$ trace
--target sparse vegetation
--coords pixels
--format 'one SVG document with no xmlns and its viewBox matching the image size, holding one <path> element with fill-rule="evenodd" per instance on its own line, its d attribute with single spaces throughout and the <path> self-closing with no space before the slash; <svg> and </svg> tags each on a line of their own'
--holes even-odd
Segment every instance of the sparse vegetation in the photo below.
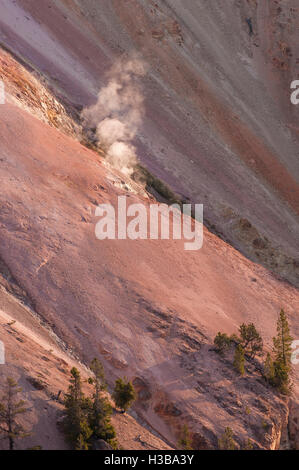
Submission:
<svg viewBox="0 0 299 470">
<path fill-rule="evenodd" d="M 289 325 L 288 322 L 287 317 L 283 309 L 281 309 L 278 320 L 277 325 L 277 336 L 273 338 L 275 361 L 283 364 L 290 370 L 291 358 L 291 344 L 293 339 L 290 335 Z"/>
<path fill-rule="evenodd" d="M 231 338 L 225 333 L 218 332 L 214 340 L 214 343 L 216 347 L 218 352 L 222 354 L 229 349 L 232 343 Z"/>
<path fill-rule="evenodd" d="M 6 380 L 6 389 L 0 401 L 0 434 L 2 438 L 8 440 L 9 446 L 9 450 L 13 450 L 15 447 L 15 440 L 25 438 L 31 434 L 19 423 L 18 416 L 25 414 L 28 410 L 25 406 L 25 401 L 17 398 L 22 389 L 18 385 L 13 378 L 9 377 Z"/>
<path fill-rule="evenodd" d="M 234 437 L 232 429 L 230 427 L 226 427 L 224 432 L 222 436 L 218 439 L 218 446 L 220 450 L 236 450 L 237 448 L 236 442 L 235 441 L 233 437 Z"/>
<path fill-rule="evenodd" d="M 268 351 L 264 365 L 264 376 L 270 385 L 275 385 L 275 370 L 273 361 L 269 352 Z"/>
<path fill-rule="evenodd" d="M 132 178 L 136 181 L 146 185 L 146 189 L 151 193 L 153 189 L 155 193 L 158 193 L 153 196 L 160 195 L 167 204 L 177 204 L 181 207 L 186 201 L 181 198 L 171 190 L 169 186 L 151 173 L 144 167 L 139 164 L 135 166 L 135 170 L 132 176 Z"/>
<path fill-rule="evenodd" d="M 278 389 L 281 393 L 286 395 L 290 393 L 290 384 L 289 373 L 290 369 L 285 365 L 282 362 L 274 361 L 275 376 L 274 377 L 274 384 Z"/>
<path fill-rule="evenodd" d="M 99 360 L 96 358 L 91 362 L 90 368 L 94 373 L 94 377 L 89 379 L 89 382 L 94 386 L 94 390 L 92 400 L 92 406 L 89 415 L 89 425 L 92 430 L 92 440 L 102 439 L 110 444 L 114 449 L 117 446 L 115 430 L 111 423 L 110 419 L 112 412 L 112 408 L 107 398 L 101 393 L 107 388 L 106 386 L 103 366 Z"/>
<path fill-rule="evenodd" d="M 248 438 L 244 445 L 243 449 L 241 450 L 253 450 L 253 445 L 252 441 Z"/>
<path fill-rule="evenodd" d="M 190 434 L 189 428 L 188 428 L 187 424 L 184 424 L 184 425 L 182 428 L 180 436 L 178 442 L 178 448 L 181 450 L 193 450 L 192 445 L 192 440 Z"/>
<path fill-rule="evenodd" d="M 291 369 L 291 357 L 292 351 L 291 347 L 292 339 L 289 328 L 287 317 L 283 309 L 281 309 L 277 324 L 277 336 L 273 338 L 273 357 L 268 352 L 264 364 L 264 377 L 268 383 L 277 388 L 282 393 L 287 395 L 290 391 L 290 381 L 289 376 Z M 245 357 L 249 357 L 249 359 L 254 359 L 256 355 L 261 355 L 263 351 L 263 341 L 261 336 L 253 323 L 246 324 L 242 323 L 239 328 L 240 337 L 234 334 L 229 336 L 225 333 L 218 332 L 214 340 L 217 351 L 222 354 L 229 350 L 230 346 L 234 343 L 235 347 L 233 366 L 242 376 L 245 372 Z"/>
<path fill-rule="evenodd" d="M 91 407 L 91 405 L 83 394 L 80 373 L 75 367 L 71 369 L 71 378 L 68 393 L 66 394 L 64 403 L 65 411 L 63 426 L 67 441 L 68 441 L 74 450 L 88 450 L 90 446 L 89 444 L 89 440 L 92 434 L 92 430 L 89 425 L 88 418 L 88 412 Z"/>
<path fill-rule="evenodd" d="M 110 419 L 112 412 L 112 408 L 108 400 L 103 394 L 106 387 L 103 365 L 96 357 L 92 362 L 90 367 L 94 374 L 87 382 L 93 386 L 93 393 L 92 398 L 87 397 L 83 394 L 81 379 L 79 371 L 74 367 L 71 371 L 71 379 L 68 393 L 65 398 L 65 406 L 63 428 L 67 440 L 75 450 L 87 450 L 93 447 L 94 443 L 99 440 L 103 440 L 109 443 L 113 448 L 117 448 L 116 434 Z"/>
<path fill-rule="evenodd" d="M 244 375 L 245 371 L 245 358 L 244 351 L 243 347 L 239 344 L 236 348 L 235 350 L 234 359 L 233 365 L 236 371 L 237 371 L 242 375 Z"/>
<path fill-rule="evenodd" d="M 229 350 L 229 348 L 233 345 L 242 347 L 244 354 L 248 354 L 251 359 L 252 359 L 258 354 L 262 353 L 263 349 L 263 342 L 261 337 L 253 323 L 246 325 L 244 322 L 239 328 L 240 338 L 235 333 L 229 336 L 225 333 L 218 332 L 214 340 L 214 343 L 216 347 L 218 352 L 222 354 Z M 239 353 L 241 351 L 239 347 Z"/>
<path fill-rule="evenodd" d="M 118 378 L 115 383 L 114 391 L 112 395 L 116 405 L 118 407 L 124 412 L 128 410 L 136 399 L 136 393 L 133 384 L 125 378 Z"/>
<path fill-rule="evenodd" d="M 273 386 L 277 388 L 282 393 L 287 395 L 290 391 L 290 382 L 289 375 L 291 371 L 291 346 L 292 338 L 290 335 L 289 327 L 287 317 L 283 309 L 281 309 L 277 323 L 277 336 L 273 338 L 273 347 L 274 359 L 268 352 L 264 366 L 264 375 L 267 381 Z"/>
<path fill-rule="evenodd" d="M 245 353 L 248 353 L 251 358 L 254 358 L 257 354 L 262 352 L 263 348 L 263 341 L 254 324 L 252 323 L 247 325 L 243 323 L 240 327 L 239 330 L 241 340 L 241 344 L 243 348 Z"/>
</svg>

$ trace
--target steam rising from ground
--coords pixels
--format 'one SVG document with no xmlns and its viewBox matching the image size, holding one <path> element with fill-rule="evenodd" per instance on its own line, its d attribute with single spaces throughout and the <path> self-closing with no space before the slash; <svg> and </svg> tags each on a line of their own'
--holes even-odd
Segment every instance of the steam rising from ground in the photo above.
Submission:
<svg viewBox="0 0 299 470">
<path fill-rule="evenodd" d="M 127 174 L 132 173 L 137 162 L 136 150 L 132 142 L 141 124 L 144 112 L 143 98 L 138 81 L 141 77 L 145 75 L 145 67 L 143 62 L 137 57 L 132 57 L 128 60 L 119 60 L 112 68 L 108 74 L 108 84 L 101 89 L 98 95 L 97 103 L 89 108 L 83 111 L 82 116 L 85 126 L 89 128 L 96 128 L 96 136 L 99 144 L 106 152 L 108 161 L 116 168 Z"/>
</svg>

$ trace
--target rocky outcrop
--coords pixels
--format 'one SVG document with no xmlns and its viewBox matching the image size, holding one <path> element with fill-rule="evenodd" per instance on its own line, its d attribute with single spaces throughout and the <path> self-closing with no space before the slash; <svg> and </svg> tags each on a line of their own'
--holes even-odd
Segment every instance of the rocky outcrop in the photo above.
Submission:
<svg viewBox="0 0 299 470">
<path fill-rule="evenodd" d="M 288 424 L 288 430 L 289 448 L 292 449 L 299 450 L 299 406 L 298 402 L 292 399 L 290 401 L 289 417 Z"/>
<path fill-rule="evenodd" d="M 108 443 L 102 439 L 98 439 L 92 443 L 92 450 L 113 450 L 112 446 Z"/>
</svg>

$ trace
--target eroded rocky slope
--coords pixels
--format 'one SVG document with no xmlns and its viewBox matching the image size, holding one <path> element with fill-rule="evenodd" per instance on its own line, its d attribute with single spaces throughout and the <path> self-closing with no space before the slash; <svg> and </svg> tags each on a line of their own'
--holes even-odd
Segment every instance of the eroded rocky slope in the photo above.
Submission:
<svg viewBox="0 0 299 470">
<path fill-rule="evenodd" d="M 61 98 L 79 108 L 93 104 L 100 88 L 105 84 L 107 72 L 116 59 L 137 51 L 147 65 L 147 73 L 143 79 L 146 112 L 143 123 L 136 138 L 139 159 L 155 174 L 163 179 L 185 198 L 204 203 L 206 222 L 215 231 L 252 259 L 264 265 L 298 285 L 298 177 L 298 107 L 290 104 L 290 83 L 298 77 L 298 6 L 296 0 L 276 1 L 237 0 L 223 3 L 204 0 L 169 1 L 117 0 L 51 0 L 40 3 L 38 9 L 34 0 L 5 1 L 1 0 L 0 41 L 32 67 L 46 75 Z M 253 35 L 249 34 L 247 19 L 251 20 Z"/>
<path fill-rule="evenodd" d="M 101 2 L 100 16 L 97 2 L 71 2 L 45 2 L 38 11 L 29 0 L 3 4 L 1 19 L 2 40 L 7 48 L 15 52 L 15 59 L 7 52 L 1 52 L 0 73 L 8 91 L 6 104 L 0 106 L 1 177 L 0 214 L 0 233 L 1 285 L 22 302 L 61 340 L 58 357 L 64 344 L 86 365 L 95 354 L 104 362 L 110 385 L 117 376 L 126 375 L 133 379 L 140 396 L 131 423 L 126 424 L 131 440 L 122 445 L 139 448 L 136 418 L 174 447 L 183 423 L 188 423 L 198 448 L 216 448 L 218 437 L 226 426 L 231 426 L 241 447 L 249 437 L 257 448 L 278 448 L 289 436 L 294 444 L 297 432 L 296 417 L 289 422 L 289 403 L 266 385 L 260 374 L 260 362 L 248 364 L 245 377 L 241 378 L 231 369 L 231 358 L 221 359 L 211 345 L 218 330 L 234 333 L 241 323 L 253 321 L 260 330 L 269 351 L 279 309 L 283 306 L 289 315 L 293 337 L 298 338 L 298 291 L 262 266 L 247 259 L 230 245 L 206 229 L 203 249 L 198 252 L 185 252 L 181 241 L 100 241 L 95 238 L 95 207 L 104 201 L 116 205 L 117 196 L 125 195 L 128 203 L 142 202 L 148 207 L 151 200 L 144 188 L 108 166 L 100 155 L 81 145 L 79 114 L 82 107 L 93 103 L 114 58 L 137 47 L 150 66 L 144 80 L 146 116 L 136 140 L 139 158 L 157 175 L 161 176 L 179 193 L 205 204 L 208 224 L 245 252 L 296 284 L 297 210 L 296 110 L 274 100 L 281 82 L 285 85 L 294 69 L 294 52 L 288 58 L 288 68 L 265 66 L 258 50 L 271 52 L 259 42 L 258 27 L 270 34 L 262 38 L 275 44 L 269 30 L 259 24 L 261 17 L 277 21 L 277 12 L 258 11 L 256 2 L 237 2 L 233 16 L 207 2 L 177 4 L 168 2 L 119 2 Z M 9 368 L 14 366 L 24 385 L 28 359 L 22 363 L 24 352 L 14 354 L 15 342 L 8 341 L 11 320 L 30 326 L 33 319 L 18 316 L 18 307 L 10 308 L 5 304 L 2 308 L 2 327 L 8 349 Z M 54 425 L 55 406 L 53 402 L 48 434 L 50 448 L 63 445 Z M 42 370 L 44 347 L 39 338 L 32 347 L 37 352 L 31 359 L 37 375 Z M 293 416 L 298 412 L 298 370 L 294 367 Z M 48 386 L 55 391 L 64 376 L 55 375 L 56 356 Z M 165 443 L 148 433 L 143 440 L 153 447 L 164 448 Z M 249 37 L 244 15 L 253 16 L 254 38 Z M 277 77 L 267 89 L 262 73 Z M 228 34 L 228 21 L 236 27 L 236 37 Z M 44 395 L 33 422 L 41 419 Z M 210 49 L 208 31 L 215 36 L 214 48 Z M 244 92 L 245 88 L 256 95 L 256 102 Z M 292 23 L 289 23 L 288 41 L 292 39 Z M 224 51 L 227 43 L 235 54 Z"/>
<path fill-rule="evenodd" d="M 218 330 L 234 332 L 242 321 L 252 321 L 259 327 L 268 347 L 275 332 L 276 317 L 281 306 L 286 306 L 290 319 L 294 336 L 299 336 L 296 314 L 298 307 L 298 294 L 294 288 L 277 280 L 263 268 L 250 262 L 223 241 L 205 230 L 204 248 L 198 252 L 184 252 L 183 241 L 133 240 L 97 240 L 94 233 L 96 220 L 94 213 L 96 205 L 102 202 L 116 203 L 117 195 L 126 195 L 128 203 L 140 201 L 147 205 L 151 201 L 142 194 L 124 188 L 125 178 L 104 166 L 99 156 L 57 130 L 31 116 L 13 104 L 1 105 L 1 243 L 0 254 L 3 265 L 19 287 L 38 316 L 87 364 L 94 355 L 100 356 L 109 372 L 110 385 L 117 375 L 129 375 L 137 383 L 147 383 L 145 397 L 136 409 L 148 423 L 174 445 L 181 422 L 188 421 L 204 446 L 215 446 L 222 429 L 230 423 L 235 429 L 241 444 L 248 434 L 257 445 L 266 448 L 278 445 L 280 432 L 287 419 L 287 404 L 266 387 L 256 367 L 250 366 L 246 377 L 242 379 L 211 350 L 213 338 Z M 252 410 L 249 425 L 242 409 L 247 406 Z M 263 432 L 262 421 L 265 414 L 268 418 L 269 432 Z"/>
</svg>

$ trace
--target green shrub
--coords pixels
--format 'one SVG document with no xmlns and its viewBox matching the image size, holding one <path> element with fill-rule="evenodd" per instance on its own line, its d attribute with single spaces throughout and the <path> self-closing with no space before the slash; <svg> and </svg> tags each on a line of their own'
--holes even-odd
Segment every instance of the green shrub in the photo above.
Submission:
<svg viewBox="0 0 299 470">
<path fill-rule="evenodd" d="M 245 371 L 245 360 L 244 351 L 243 347 L 240 344 L 236 347 L 235 351 L 234 360 L 233 364 L 235 369 L 242 375 L 244 375 Z"/>
<path fill-rule="evenodd" d="M 253 359 L 257 353 L 261 353 L 263 349 L 263 343 L 262 339 L 260 335 L 256 329 L 253 323 L 247 325 L 243 323 L 239 329 L 241 340 L 241 344 L 245 352 L 247 352 Z"/>
<path fill-rule="evenodd" d="M 192 440 L 191 438 L 189 429 L 187 425 L 185 423 L 181 431 L 180 437 L 178 441 L 178 446 L 180 450 L 193 450 L 192 445 Z"/>
<path fill-rule="evenodd" d="M 230 427 L 226 427 L 224 433 L 218 440 L 218 446 L 220 450 L 236 450 L 237 446 L 234 440 L 233 436 L 233 432 L 231 428 Z"/>
<path fill-rule="evenodd" d="M 214 340 L 214 343 L 219 353 L 223 354 L 225 351 L 229 349 L 232 343 L 231 338 L 225 333 L 218 332 Z"/>
<path fill-rule="evenodd" d="M 115 383 L 114 391 L 112 395 L 116 405 L 118 407 L 124 412 L 128 410 L 132 404 L 136 399 L 136 393 L 133 384 L 125 378 L 118 378 Z"/>
</svg>

